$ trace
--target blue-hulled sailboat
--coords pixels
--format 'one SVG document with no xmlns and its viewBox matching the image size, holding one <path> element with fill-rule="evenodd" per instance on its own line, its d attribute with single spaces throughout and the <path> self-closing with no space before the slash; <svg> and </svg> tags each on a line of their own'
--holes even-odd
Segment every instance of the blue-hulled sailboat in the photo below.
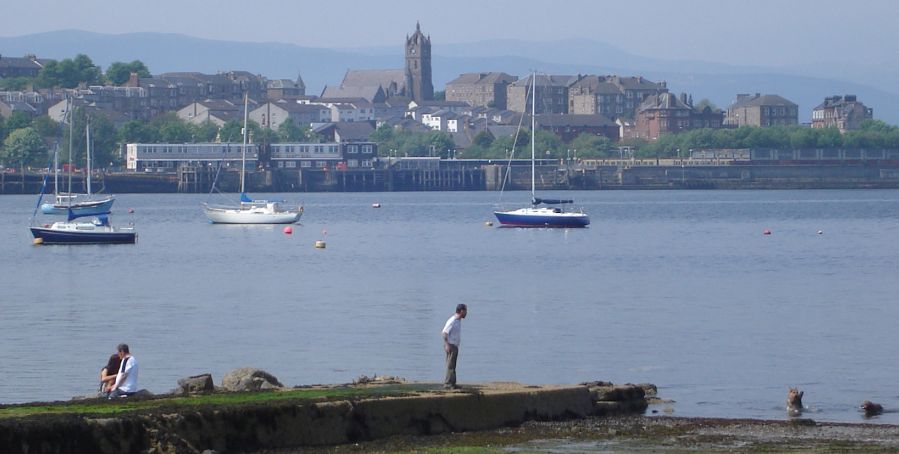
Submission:
<svg viewBox="0 0 899 454">
<path fill-rule="evenodd" d="M 590 221 L 589 216 L 582 211 L 567 211 L 560 207 L 574 202 L 572 200 L 537 198 L 535 192 L 536 170 L 535 158 L 536 116 L 535 101 L 537 73 L 533 77 L 531 93 L 532 102 L 531 121 L 531 200 L 532 206 L 511 210 L 498 210 L 493 213 L 502 226 L 515 227 L 548 227 L 577 228 L 589 226 Z"/>
</svg>

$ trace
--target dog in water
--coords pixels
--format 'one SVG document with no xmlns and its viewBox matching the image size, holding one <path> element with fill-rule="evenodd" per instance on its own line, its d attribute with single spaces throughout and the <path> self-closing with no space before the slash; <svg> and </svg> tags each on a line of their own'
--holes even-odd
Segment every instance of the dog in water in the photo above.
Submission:
<svg viewBox="0 0 899 454">
<path fill-rule="evenodd" d="M 875 416 L 883 413 L 883 409 L 882 405 L 875 403 L 866 400 L 861 404 L 860 409 L 864 411 L 865 416 L 868 417 Z"/>
<path fill-rule="evenodd" d="M 801 413 L 803 409 L 802 400 L 804 393 L 797 388 L 790 387 L 788 393 L 786 404 L 786 408 L 788 412 L 796 414 Z"/>
</svg>

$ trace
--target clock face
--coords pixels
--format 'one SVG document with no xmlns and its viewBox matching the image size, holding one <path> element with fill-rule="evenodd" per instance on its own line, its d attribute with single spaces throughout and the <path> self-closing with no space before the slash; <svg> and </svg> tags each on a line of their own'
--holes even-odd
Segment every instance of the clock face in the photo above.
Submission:
<svg viewBox="0 0 899 454">
<path fill-rule="evenodd" d="M 412 48 L 414 49 L 411 49 L 411 54 L 414 55 L 416 54 L 416 49 Z"/>
</svg>

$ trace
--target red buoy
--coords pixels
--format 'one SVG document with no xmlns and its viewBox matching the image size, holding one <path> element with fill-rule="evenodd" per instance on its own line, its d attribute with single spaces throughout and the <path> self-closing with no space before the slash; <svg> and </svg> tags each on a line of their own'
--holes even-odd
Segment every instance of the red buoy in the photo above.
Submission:
<svg viewBox="0 0 899 454">
<path fill-rule="evenodd" d="M 284 234 L 291 235 L 293 232 L 293 230 L 291 226 L 286 226 L 285 228 L 284 226 L 283 232 Z"/>
<path fill-rule="evenodd" d="M 768 229 L 766 229 L 763 231 L 763 235 L 771 235 L 771 231 Z"/>
<path fill-rule="evenodd" d="M 132 208 L 131 207 L 128 211 L 129 214 L 133 214 L 134 213 L 134 209 Z"/>
</svg>

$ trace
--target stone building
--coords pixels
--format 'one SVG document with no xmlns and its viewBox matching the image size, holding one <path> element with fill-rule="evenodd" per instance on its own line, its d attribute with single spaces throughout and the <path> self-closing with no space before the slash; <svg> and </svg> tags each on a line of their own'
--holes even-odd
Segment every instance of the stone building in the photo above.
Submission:
<svg viewBox="0 0 899 454">
<path fill-rule="evenodd" d="M 823 102 L 813 109 L 812 116 L 812 127 L 816 128 L 837 127 L 842 134 L 847 131 L 859 129 L 862 122 L 868 119 L 873 119 L 873 109 L 866 106 L 858 100 L 855 95 L 826 97 Z"/>
<path fill-rule="evenodd" d="M 738 94 L 736 100 L 726 111 L 725 124 L 731 126 L 748 126 L 763 127 L 783 125 L 798 125 L 798 105 L 778 95 L 762 95 L 758 93 L 753 95 L 747 94 Z"/>
<path fill-rule="evenodd" d="M 420 29 L 420 24 L 416 22 L 416 31 L 411 37 L 407 36 L 405 48 L 405 78 L 408 91 L 405 95 L 415 101 L 426 101 L 433 100 L 434 91 L 432 80 L 431 55 L 431 42 L 430 37 L 423 34 Z"/>
<path fill-rule="evenodd" d="M 294 99 L 306 96 L 306 85 L 299 74 L 296 80 L 284 79 L 269 80 L 266 84 L 266 91 L 267 99 L 274 101 L 282 99 Z"/>
<path fill-rule="evenodd" d="M 612 118 L 624 117 L 633 119 L 637 107 L 649 96 L 667 92 L 666 82 L 655 83 L 641 77 L 601 76 L 589 75 L 580 78 L 569 87 L 569 104 L 568 111 L 572 114 L 602 114 Z"/>
<path fill-rule="evenodd" d="M 405 69 L 347 70 L 342 82 L 337 86 L 326 86 L 321 93 L 321 98 L 363 98 L 372 103 L 382 103 L 393 97 L 403 97 L 418 101 L 433 100 L 433 89 L 431 63 L 431 40 L 421 32 L 418 22 L 415 33 L 411 36 L 407 36 L 405 46 Z"/>
<path fill-rule="evenodd" d="M 464 101 L 473 106 L 492 107 L 503 110 L 507 108 L 507 87 L 519 78 L 500 72 L 492 72 L 488 73 L 464 73 L 446 85 L 446 101 Z"/>
<path fill-rule="evenodd" d="M 557 75 L 536 75 L 536 114 L 553 113 L 557 114 L 568 113 L 569 86 L 581 79 L 579 76 Z M 530 93 L 534 78 L 534 74 L 520 79 L 508 85 L 507 96 L 508 109 L 517 112 L 531 112 L 531 101 Z"/>
<path fill-rule="evenodd" d="M 650 140 L 654 140 L 664 135 L 683 132 L 691 129 L 708 128 L 719 128 L 723 126 L 724 113 L 720 111 L 713 111 L 709 106 L 699 111 L 692 106 L 692 99 L 685 94 L 678 96 L 667 92 L 647 97 L 637 110 L 633 129 L 630 137 Z"/>
<path fill-rule="evenodd" d="M 11 57 L 0 54 L 0 78 L 13 78 L 18 77 L 33 78 L 37 76 L 45 64 L 54 60 L 44 59 L 39 59 L 34 55 L 27 55 L 24 57 Z"/>
</svg>

